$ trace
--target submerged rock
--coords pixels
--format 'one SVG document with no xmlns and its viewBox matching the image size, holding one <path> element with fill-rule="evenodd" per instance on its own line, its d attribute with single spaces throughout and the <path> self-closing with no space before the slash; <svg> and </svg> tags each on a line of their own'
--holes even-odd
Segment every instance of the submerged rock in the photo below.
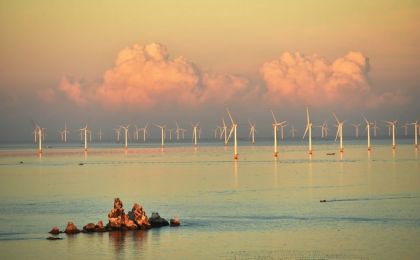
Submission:
<svg viewBox="0 0 420 260">
<path fill-rule="evenodd" d="M 180 222 L 179 218 L 175 217 L 176 218 L 170 219 L 170 225 L 171 227 L 180 226 Z"/>
<path fill-rule="evenodd" d="M 64 232 L 67 234 L 76 234 L 80 233 L 80 231 L 72 222 L 68 222 L 67 226 Z"/>
<path fill-rule="evenodd" d="M 45 239 L 49 240 L 61 240 L 64 238 L 58 237 L 50 236 Z"/>
<path fill-rule="evenodd" d="M 161 217 L 160 217 L 159 213 L 155 212 L 153 212 L 151 217 L 149 219 L 149 223 L 150 223 L 152 227 L 157 227 L 168 226 L 169 224 L 169 222 L 165 219 Z"/>
<path fill-rule="evenodd" d="M 320 200 L 321 204 L 322 203 L 328 202 L 325 200 Z"/>
<path fill-rule="evenodd" d="M 60 231 L 58 227 L 53 227 L 51 231 L 48 233 L 56 235 L 60 233 Z"/>
</svg>

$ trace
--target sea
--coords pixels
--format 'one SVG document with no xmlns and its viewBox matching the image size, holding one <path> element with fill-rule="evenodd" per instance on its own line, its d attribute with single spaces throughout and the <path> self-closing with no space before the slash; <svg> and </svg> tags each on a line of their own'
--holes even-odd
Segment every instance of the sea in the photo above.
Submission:
<svg viewBox="0 0 420 260">
<path fill-rule="evenodd" d="M 387 137 L 372 140 L 372 150 L 368 152 L 365 138 L 345 138 L 343 154 L 339 152 L 339 144 L 333 140 L 318 139 L 313 141 L 313 155 L 308 154 L 307 140 L 295 139 L 279 140 L 279 156 L 274 158 L 272 139 L 258 139 L 255 145 L 245 139 L 238 140 L 239 159 L 234 161 L 232 144 L 225 145 L 219 140 L 199 140 L 198 146 L 193 146 L 190 140 L 170 141 L 162 148 L 158 139 L 148 142 L 130 141 L 128 149 L 124 149 L 121 143 L 93 141 L 89 143 L 88 151 L 84 152 L 80 142 L 60 143 L 45 141 L 42 155 L 37 154 L 37 145 L 33 143 L 0 143 L 0 259 L 269 259 L 420 259 L 420 166 L 419 151 L 414 147 L 412 138 L 399 138 L 395 150 L 391 148 L 391 140 Z M 46 239 L 51 228 L 57 226 L 63 231 L 70 220 L 80 229 L 86 224 L 102 220 L 105 224 L 116 197 L 121 199 L 127 213 L 136 202 L 143 206 L 148 216 L 155 212 L 167 219 L 178 217 L 182 226 L 157 228 L 146 231 L 111 232 L 73 235 L 60 234 L 61 240 L 50 241 Z"/>
</svg>

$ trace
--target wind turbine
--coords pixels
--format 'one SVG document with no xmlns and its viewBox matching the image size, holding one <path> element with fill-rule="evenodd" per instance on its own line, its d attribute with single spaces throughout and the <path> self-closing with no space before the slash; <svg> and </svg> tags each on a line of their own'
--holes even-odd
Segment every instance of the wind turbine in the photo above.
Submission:
<svg viewBox="0 0 420 260">
<path fill-rule="evenodd" d="M 315 125 L 317 126 L 313 126 L 321 129 L 321 138 L 324 138 L 324 125 Z"/>
<path fill-rule="evenodd" d="M 391 134 L 392 125 L 389 124 L 387 125 L 388 129 L 388 135 L 390 138 Z"/>
<path fill-rule="evenodd" d="M 179 141 L 180 137 L 180 132 L 182 131 L 177 122 L 175 122 L 176 126 L 176 131 L 175 129 L 176 137 L 177 141 Z"/>
<path fill-rule="evenodd" d="M 224 137 L 224 145 L 227 145 L 228 140 L 227 135 L 227 126 L 224 120 L 224 118 L 222 118 L 222 130 L 220 135 L 221 139 L 223 135 Z"/>
<path fill-rule="evenodd" d="M 368 151 L 372 150 L 371 149 L 370 136 L 370 127 L 371 123 L 363 116 L 364 119 L 366 123 L 367 137 L 368 147 Z"/>
<path fill-rule="evenodd" d="M 198 130 L 199 124 L 199 122 L 195 124 L 192 124 L 193 129 L 193 133 L 192 138 L 194 142 L 194 145 L 197 146 L 197 142 L 198 134 L 199 134 L 197 130 Z"/>
<path fill-rule="evenodd" d="M 113 129 L 115 133 L 116 143 L 119 143 L 120 141 L 120 136 L 121 128 L 117 128 Z"/>
<path fill-rule="evenodd" d="M 128 135 L 129 125 L 121 125 L 120 128 L 124 129 L 125 141 L 125 143 L 124 148 L 127 149 L 128 149 Z"/>
<path fill-rule="evenodd" d="M 175 130 L 173 129 L 168 129 L 169 133 L 169 141 L 172 141 L 172 132 Z"/>
<path fill-rule="evenodd" d="M 102 140 L 102 132 L 100 127 L 98 134 L 99 138 L 99 142 L 100 141 Z"/>
<path fill-rule="evenodd" d="M 33 137 L 34 135 L 34 143 L 37 143 L 37 138 L 38 132 L 36 131 L 38 131 L 36 127 L 35 126 L 32 132 Z"/>
<path fill-rule="evenodd" d="M 165 137 L 166 135 L 165 131 L 166 129 L 166 125 L 159 125 L 155 124 L 155 126 L 161 129 L 161 146 L 163 149 L 165 142 Z"/>
<path fill-rule="evenodd" d="M 323 124 L 324 137 L 327 138 L 328 136 L 329 129 L 327 124 L 325 120 Z"/>
<path fill-rule="evenodd" d="M 377 125 L 377 123 L 375 119 L 373 126 L 372 127 L 374 131 L 374 136 L 376 139 L 377 135 L 377 131 L 379 128 Z"/>
<path fill-rule="evenodd" d="M 277 133 L 279 125 L 281 127 L 287 121 L 284 121 L 280 123 L 278 123 L 272 110 L 271 109 L 271 113 L 273 118 L 273 123 L 272 123 L 274 135 L 274 157 L 277 158 L 278 156 L 278 152 L 277 137 Z"/>
<path fill-rule="evenodd" d="M 280 125 L 281 136 L 281 140 L 285 139 L 284 138 L 284 127 L 288 126 L 287 125 L 287 124 L 283 125 Z"/>
<path fill-rule="evenodd" d="M 255 144 L 255 137 L 256 129 L 256 125 L 255 123 L 253 124 L 248 120 L 250 126 L 250 130 L 249 137 L 250 138 L 252 139 L 252 143 Z"/>
<path fill-rule="evenodd" d="M 355 137 L 358 138 L 359 136 L 359 130 L 360 124 L 351 124 L 355 129 Z"/>
<path fill-rule="evenodd" d="M 45 141 L 45 137 L 46 133 L 45 135 L 45 130 L 47 130 L 47 128 L 41 128 L 41 132 L 42 136 L 41 134 L 42 138 L 42 141 Z"/>
<path fill-rule="evenodd" d="M 297 133 L 296 127 L 295 129 L 294 125 L 291 125 L 290 134 L 291 132 L 292 138 L 295 138 L 295 134 Z"/>
<path fill-rule="evenodd" d="M 419 123 L 418 125 L 418 120 L 416 120 L 416 122 L 410 124 L 410 125 L 414 125 L 414 131 L 415 140 L 414 142 L 416 150 L 418 147 L 418 143 L 417 139 L 418 133 Z"/>
<path fill-rule="evenodd" d="M 217 139 L 218 133 L 220 130 L 221 132 L 221 127 L 219 126 L 215 126 L 217 127 L 213 130 L 214 132 L 214 139 Z"/>
<path fill-rule="evenodd" d="M 233 119 L 228 108 L 226 108 L 228 114 L 232 124 L 228 139 L 229 140 L 232 133 L 233 131 L 234 137 L 234 159 L 237 160 L 238 158 L 237 140 L 237 124 Z M 223 121 L 224 123 L 224 120 Z"/>
<path fill-rule="evenodd" d="M 142 131 L 143 131 L 143 141 L 146 142 L 146 136 L 148 135 L 147 126 L 148 128 L 148 123 L 146 123 L 145 127 L 139 129 Z"/>
<path fill-rule="evenodd" d="M 392 149 L 396 149 L 395 136 L 395 128 L 397 121 L 398 120 L 393 121 L 383 121 L 386 122 L 388 127 L 390 128 L 388 129 L 392 129 Z"/>
<path fill-rule="evenodd" d="M 42 139 L 43 132 L 43 128 L 42 128 L 38 126 L 37 127 L 38 139 L 38 153 L 41 154 L 42 154 L 42 143 L 43 137 Z"/>
<path fill-rule="evenodd" d="M 33 133 L 35 134 L 34 137 L 35 142 L 38 141 L 38 154 L 42 154 L 42 137 L 43 133 L 42 133 L 44 128 L 42 128 L 38 125 L 32 121 L 33 126 L 34 128 Z"/>
<path fill-rule="evenodd" d="M 65 126 L 63 130 L 63 131 L 60 132 L 62 136 L 62 141 L 65 143 L 67 143 L 67 135 L 69 132 L 67 128 L 66 122 L 65 121 Z"/>
<path fill-rule="evenodd" d="M 135 140 L 138 142 L 139 138 L 139 133 L 140 129 L 136 126 L 138 125 L 134 125 L 135 128 L 134 135 Z"/>
<path fill-rule="evenodd" d="M 406 122 L 405 124 L 400 127 L 404 129 L 404 133 L 407 138 L 408 132 L 408 125 L 410 125 Z"/>
<path fill-rule="evenodd" d="M 341 123 L 335 113 L 332 113 L 337 122 L 337 130 L 335 142 L 337 139 L 339 135 L 340 139 L 340 152 L 342 153 L 344 152 L 343 143 L 343 127 L 344 121 L 341 121 Z"/>
<path fill-rule="evenodd" d="M 305 131 L 302 139 L 304 139 L 306 135 L 307 131 L 308 132 L 308 136 L 309 146 L 308 154 L 312 155 L 312 123 L 310 121 L 308 106 L 306 110 L 307 114 L 307 124 L 306 129 Z"/>
<path fill-rule="evenodd" d="M 87 141 L 87 131 L 88 133 L 87 125 L 85 125 L 85 127 L 81 129 L 79 129 L 82 133 L 83 131 L 84 139 L 84 151 L 87 151 L 88 150 Z"/>
</svg>

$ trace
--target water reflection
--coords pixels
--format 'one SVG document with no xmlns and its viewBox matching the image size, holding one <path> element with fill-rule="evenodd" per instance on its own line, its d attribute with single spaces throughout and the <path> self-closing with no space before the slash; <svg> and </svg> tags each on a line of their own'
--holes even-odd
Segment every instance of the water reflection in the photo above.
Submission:
<svg viewBox="0 0 420 260">
<path fill-rule="evenodd" d="M 129 232 L 109 232 L 109 239 L 111 243 L 116 256 L 120 256 L 124 254 L 123 253 L 125 245 L 125 240 L 128 233 Z"/>
<path fill-rule="evenodd" d="M 234 184 L 234 188 L 237 189 L 239 188 L 238 173 L 238 162 L 239 161 L 235 160 L 233 162 L 233 168 Z"/>
<path fill-rule="evenodd" d="M 278 160 L 275 156 L 274 163 L 274 187 L 277 188 L 278 186 Z"/>
</svg>

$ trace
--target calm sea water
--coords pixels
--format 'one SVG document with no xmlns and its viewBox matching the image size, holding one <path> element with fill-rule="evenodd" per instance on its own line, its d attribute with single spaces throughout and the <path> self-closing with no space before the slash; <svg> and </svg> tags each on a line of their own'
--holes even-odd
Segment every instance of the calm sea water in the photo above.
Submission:
<svg viewBox="0 0 420 260">
<path fill-rule="evenodd" d="M 212 142 L 201 144 L 196 149 L 189 144 L 169 144 L 163 150 L 156 144 L 131 146 L 127 152 L 114 144 L 93 144 L 87 154 L 82 151 L 79 144 L 49 144 L 53 148 L 45 149 L 42 157 L 38 157 L 33 144 L 8 144 L 0 147 L 0 259 L 94 258 L 209 259 L 416 259 L 420 257 L 420 166 L 419 153 L 408 139 L 400 141 L 396 151 L 392 150 L 388 140 L 375 141 L 372 152 L 367 153 L 365 141 L 346 141 L 343 156 L 338 151 L 338 144 L 331 141 L 315 141 L 312 158 L 307 155 L 305 144 L 298 141 L 279 142 L 280 150 L 278 161 L 273 159 L 271 142 L 265 141 L 253 146 L 243 140 L 239 149 L 239 162 L 232 161 L 232 148 Z M 62 241 L 47 241 L 48 232 L 54 225 L 64 229 L 67 221 L 72 221 L 80 228 L 88 222 L 107 221 L 107 214 L 113 204 L 113 197 L 121 197 L 127 212 L 135 201 L 141 203 L 149 215 L 155 210 L 167 219 L 178 215 L 183 226 L 176 228 L 163 228 L 140 232 L 81 234 L 74 236 L 61 235 Z M 333 151 L 336 155 L 326 155 Z M 324 198 L 328 203 L 320 203 Z"/>
</svg>

